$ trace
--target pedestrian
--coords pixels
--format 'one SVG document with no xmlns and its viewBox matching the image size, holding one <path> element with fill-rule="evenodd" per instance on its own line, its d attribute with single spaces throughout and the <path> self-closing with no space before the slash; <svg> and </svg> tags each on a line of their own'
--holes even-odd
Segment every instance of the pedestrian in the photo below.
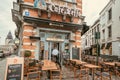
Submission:
<svg viewBox="0 0 120 80">
<path fill-rule="evenodd" d="M 57 64 L 58 60 L 58 56 L 59 52 L 57 48 L 55 47 L 52 52 L 52 60 L 56 62 Z"/>
</svg>

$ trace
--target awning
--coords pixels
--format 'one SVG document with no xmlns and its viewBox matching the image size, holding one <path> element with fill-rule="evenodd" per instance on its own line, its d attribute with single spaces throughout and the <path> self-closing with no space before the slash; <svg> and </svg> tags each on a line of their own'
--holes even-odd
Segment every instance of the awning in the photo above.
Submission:
<svg viewBox="0 0 120 80">
<path fill-rule="evenodd" d="M 112 44 L 111 42 L 109 43 L 107 43 L 106 48 L 107 49 L 109 49 Z"/>
<path fill-rule="evenodd" d="M 48 19 L 38 18 L 27 16 L 23 16 L 24 20 L 25 21 L 29 23 L 33 23 L 33 22 L 38 24 L 42 24 L 52 26 L 57 26 L 61 28 L 66 28 L 64 27 L 69 28 L 70 28 L 74 31 L 79 30 L 77 29 L 81 29 L 81 31 L 83 26 L 79 24 L 75 24 L 70 22 L 65 22 L 55 21 Z"/>
<path fill-rule="evenodd" d="M 102 50 L 105 46 L 105 44 L 102 44 L 101 48 Z"/>
</svg>

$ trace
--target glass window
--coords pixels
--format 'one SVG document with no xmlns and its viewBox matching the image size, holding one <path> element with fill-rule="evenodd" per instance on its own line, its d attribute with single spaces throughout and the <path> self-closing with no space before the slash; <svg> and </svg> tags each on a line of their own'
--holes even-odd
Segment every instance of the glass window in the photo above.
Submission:
<svg viewBox="0 0 120 80">
<path fill-rule="evenodd" d="M 105 39 L 105 30 L 102 31 L 103 35 L 103 39 Z"/>
<path fill-rule="evenodd" d="M 40 52 L 39 56 L 40 60 L 43 60 L 44 58 L 44 42 L 42 41 L 40 41 Z"/>
<path fill-rule="evenodd" d="M 112 10 L 111 8 L 108 12 L 108 20 L 111 20 L 112 16 Z"/>
<path fill-rule="evenodd" d="M 111 38 L 112 37 L 112 33 L 111 26 L 109 26 L 108 29 L 108 38 Z"/>
</svg>

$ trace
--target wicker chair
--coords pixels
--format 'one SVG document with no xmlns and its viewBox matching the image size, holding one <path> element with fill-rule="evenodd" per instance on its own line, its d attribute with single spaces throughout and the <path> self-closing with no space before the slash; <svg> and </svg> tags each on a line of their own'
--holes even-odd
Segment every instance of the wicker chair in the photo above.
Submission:
<svg viewBox="0 0 120 80">
<path fill-rule="evenodd" d="M 115 68 L 116 76 L 120 78 L 120 63 L 115 63 Z"/>
<path fill-rule="evenodd" d="M 83 79 L 83 77 L 87 79 L 86 80 L 90 80 L 89 79 L 89 69 L 85 67 L 82 65 L 80 67 L 79 79 L 82 80 L 84 80 L 86 79 Z"/>
<path fill-rule="evenodd" d="M 101 65 L 102 67 L 102 71 L 101 69 L 102 73 L 102 78 L 103 78 L 107 79 L 112 80 L 112 75 L 111 70 L 107 64 L 106 66 L 103 62 Z"/>
</svg>

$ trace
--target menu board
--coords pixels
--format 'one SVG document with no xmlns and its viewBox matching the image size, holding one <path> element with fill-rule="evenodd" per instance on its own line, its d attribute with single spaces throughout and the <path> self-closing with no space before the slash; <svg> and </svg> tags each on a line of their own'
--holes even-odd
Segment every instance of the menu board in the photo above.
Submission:
<svg viewBox="0 0 120 80">
<path fill-rule="evenodd" d="M 5 73 L 4 80 L 23 80 L 24 75 L 23 77 L 24 62 L 24 57 L 18 57 L 17 56 L 13 57 L 7 58 L 6 68 Z"/>
<path fill-rule="evenodd" d="M 79 59 L 79 48 L 72 48 L 72 59 Z"/>
<path fill-rule="evenodd" d="M 7 79 L 5 80 L 21 80 L 21 76 L 22 68 L 22 64 L 10 64 L 9 66 L 8 64 L 7 75 Z"/>
</svg>

